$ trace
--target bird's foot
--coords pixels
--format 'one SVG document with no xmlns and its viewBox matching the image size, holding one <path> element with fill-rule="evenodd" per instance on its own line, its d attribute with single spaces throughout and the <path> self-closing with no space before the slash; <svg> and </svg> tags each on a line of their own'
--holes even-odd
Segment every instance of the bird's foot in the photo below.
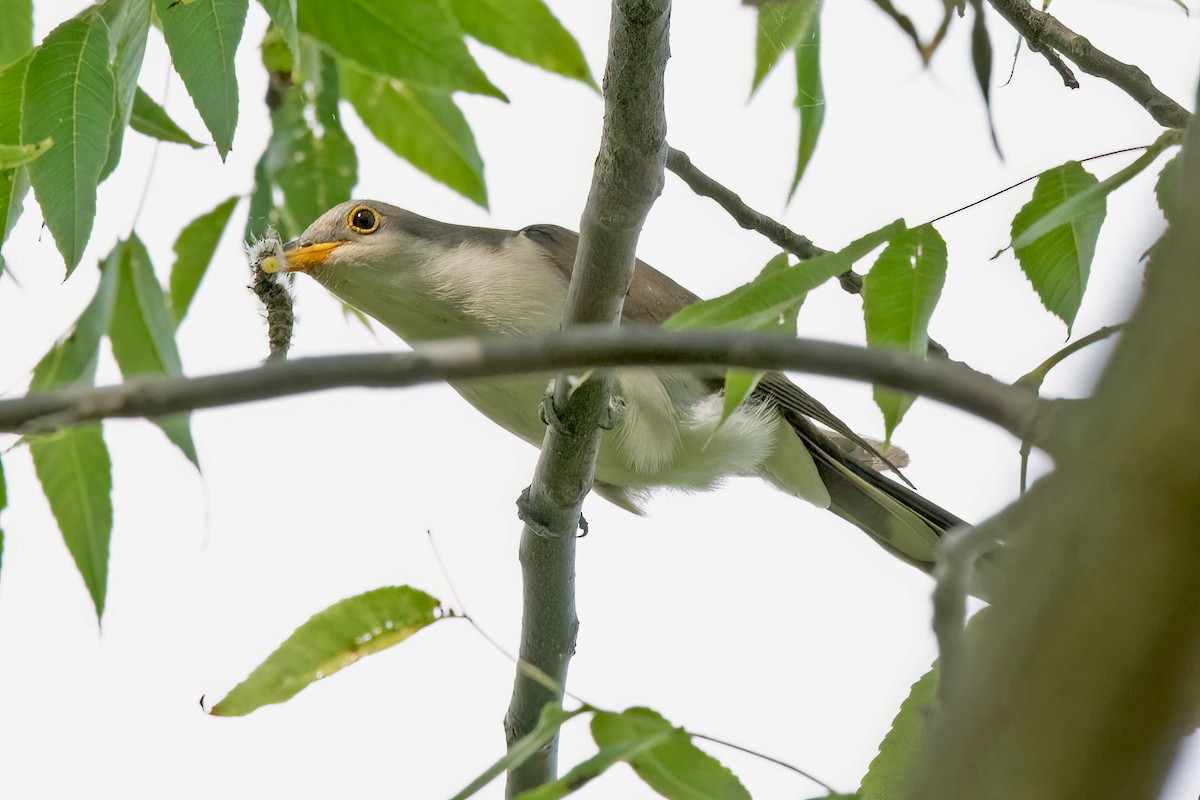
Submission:
<svg viewBox="0 0 1200 800">
<path fill-rule="evenodd" d="M 539 407 L 539 417 L 544 425 L 551 427 L 560 432 L 564 431 L 563 421 L 555 406 L 556 381 L 552 379 L 548 384 Z M 597 424 L 602 430 L 612 430 L 619 424 L 626 414 L 627 406 L 623 398 L 615 394 L 610 396 L 608 403 L 602 411 Z M 573 376 L 568 376 L 569 386 L 568 397 L 587 379 Z"/>
<path fill-rule="evenodd" d="M 561 417 L 555 407 L 555 393 L 556 381 L 552 379 L 548 384 L 539 406 L 539 418 L 543 424 L 561 433 L 564 429 Z"/>
<path fill-rule="evenodd" d="M 602 411 L 600 419 L 597 424 L 603 430 L 612 430 L 621 422 L 625 415 L 627 410 L 627 406 L 625 400 L 620 396 L 613 394 Z"/>
</svg>

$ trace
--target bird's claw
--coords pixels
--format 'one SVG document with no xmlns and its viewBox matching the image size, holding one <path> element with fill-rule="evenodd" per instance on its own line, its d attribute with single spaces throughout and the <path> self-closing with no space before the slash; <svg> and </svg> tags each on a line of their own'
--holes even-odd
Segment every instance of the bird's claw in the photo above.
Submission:
<svg viewBox="0 0 1200 800">
<path fill-rule="evenodd" d="M 547 386 L 546 390 L 539 405 L 539 417 L 542 423 L 548 427 L 560 432 L 563 430 L 562 420 L 555 407 L 554 399 L 555 391 L 555 381 L 551 380 Z"/>
<path fill-rule="evenodd" d="M 624 417 L 627 410 L 627 406 L 625 400 L 621 397 L 615 394 L 610 396 L 609 400 L 602 412 L 601 417 L 597 423 L 600 428 L 607 431 L 613 430 L 621 421 Z"/>
<path fill-rule="evenodd" d="M 539 406 L 539 417 L 543 424 L 560 432 L 564 429 L 561 417 L 555 407 L 555 399 L 556 381 L 552 379 L 548 384 Z M 597 422 L 598 427 L 607 431 L 615 428 L 625 416 L 627 409 L 627 405 L 624 399 L 617 395 L 611 395 Z M 570 389 L 571 393 L 578 387 L 579 383 L 573 383 Z"/>
</svg>

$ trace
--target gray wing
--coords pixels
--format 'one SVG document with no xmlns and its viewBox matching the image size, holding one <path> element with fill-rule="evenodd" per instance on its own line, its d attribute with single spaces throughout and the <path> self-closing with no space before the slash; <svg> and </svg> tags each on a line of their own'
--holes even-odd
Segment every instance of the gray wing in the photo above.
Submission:
<svg viewBox="0 0 1200 800">
<path fill-rule="evenodd" d="M 660 325 L 680 309 L 700 300 L 698 296 L 641 260 L 636 260 L 633 276 L 627 293 L 622 316 L 623 323 Z M 751 398 L 760 402 L 768 401 L 784 409 L 817 421 L 841 435 L 900 474 L 898 469 L 869 442 L 852 430 L 823 404 L 801 389 L 781 373 L 772 371 L 764 374 Z M 579 234 L 554 225 L 533 225 L 519 232 L 541 245 L 547 252 L 554 266 L 569 280 L 572 274 Z M 714 376 L 709 380 L 715 391 L 723 388 L 723 377 Z"/>
<path fill-rule="evenodd" d="M 831 510 L 866 531 L 882 545 L 902 559 L 928 571 L 932 564 L 914 558 L 892 546 L 880 532 L 888 531 L 897 518 L 896 504 L 916 514 L 937 534 L 960 524 L 961 520 L 907 487 L 890 480 L 855 456 L 853 447 L 840 447 L 823 431 L 813 424 L 815 420 L 890 466 L 907 483 L 907 479 L 869 442 L 857 434 L 825 406 L 780 373 L 771 371 L 763 376 L 749 401 L 774 404 L 811 453 L 831 496 Z M 622 322 L 659 325 L 681 308 L 698 301 L 699 297 L 642 261 L 638 259 L 624 305 Z M 569 280 L 574 265 L 578 234 L 554 225 L 534 225 L 519 232 L 542 246 L 556 268 Z M 713 376 L 708 379 L 715 392 L 723 388 L 723 376 Z M 881 501 L 871 490 L 881 492 L 889 500 Z"/>
</svg>

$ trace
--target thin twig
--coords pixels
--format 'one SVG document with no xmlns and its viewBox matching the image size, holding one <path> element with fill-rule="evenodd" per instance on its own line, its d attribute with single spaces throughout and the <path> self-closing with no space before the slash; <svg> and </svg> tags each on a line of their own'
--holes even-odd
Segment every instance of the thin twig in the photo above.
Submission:
<svg viewBox="0 0 1200 800">
<path fill-rule="evenodd" d="M 1141 104 L 1156 122 L 1166 127 L 1179 128 L 1186 127 L 1192 115 L 1175 101 L 1159 90 L 1139 67 L 1121 62 L 1096 47 L 1086 38 L 1076 33 L 1049 14 L 1038 10 L 1026 0 L 988 0 L 991 4 L 1028 43 L 1035 50 L 1051 49 L 1061 54 L 1086 73 L 1106 80 L 1119 88 Z"/>
<path fill-rule="evenodd" d="M 1071 69 L 1054 50 L 1048 47 L 1040 47 L 1036 48 L 1031 44 L 1030 49 L 1041 54 L 1060 76 L 1066 88 L 1076 89 L 1081 87 L 1074 73 Z"/>
<path fill-rule="evenodd" d="M 750 207 L 734 192 L 707 175 L 695 166 L 687 154 L 672 147 L 668 149 L 667 168 L 678 176 L 697 194 L 714 200 L 744 229 L 757 231 L 777 246 L 804 261 L 830 252 L 815 245 L 810 239 L 793 231 L 774 219 Z M 857 293 L 861 287 L 861 277 L 855 276 L 857 280 L 853 288 L 846 287 L 851 293 Z"/>
<path fill-rule="evenodd" d="M 1050 370 L 1070 356 L 1092 344 L 1100 342 L 1121 331 L 1125 327 L 1121 324 L 1117 324 L 1103 327 L 1063 348 L 1049 357 L 1036 368 L 1018 379 L 1015 383 L 1019 385 L 1026 385 L 1035 389 L 1039 388 Z"/>
<path fill-rule="evenodd" d="M 1043 173 L 1038 173 L 1008 186 L 979 199 L 934 218 L 925 224 L 930 225 L 978 205 L 1025 184 L 1038 178 Z M 1099 159 L 1130 152 L 1148 149 L 1151 145 L 1129 147 L 1087 157 L 1079 160 L 1080 164 Z"/>
<path fill-rule="evenodd" d="M 803 769 L 782 760 L 743 746 L 721 739 L 692 731 L 686 729 L 687 735 L 694 739 L 700 739 L 751 755 L 789 770 L 818 785 L 830 794 L 837 794 L 836 789 Z"/>
<path fill-rule="evenodd" d="M 1010 386 L 957 362 L 924 359 L 901 352 L 806 339 L 794 339 L 760 334 L 713 331 L 672 332 L 655 329 L 611 329 L 606 327 L 580 326 L 560 333 L 527 337 L 462 338 L 427 343 L 410 352 L 314 357 L 271 363 L 251 369 L 199 377 L 138 378 L 119 385 L 94 388 L 75 387 L 0 401 L 0 432 L 41 433 L 111 417 L 151 417 L 345 387 L 403 387 L 442 380 L 453 381 L 502 375 L 552 373 L 558 370 L 624 366 L 724 366 L 806 372 L 869 382 L 934 399 L 977 415 L 1024 439 L 1043 413 L 1036 395 L 1026 389 Z M 1034 440 L 1040 447 L 1049 447 L 1048 432 L 1037 431 Z"/>
</svg>

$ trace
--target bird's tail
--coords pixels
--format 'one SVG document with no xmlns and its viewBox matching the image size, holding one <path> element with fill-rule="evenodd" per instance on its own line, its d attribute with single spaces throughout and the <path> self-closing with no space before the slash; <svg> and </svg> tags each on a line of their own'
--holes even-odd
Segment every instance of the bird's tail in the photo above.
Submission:
<svg viewBox="0 0 1200 800">
<path fill-rule="evenodd" d="M 965 523 L 957 517 L 909 488 L 890 479 L 874 469 L 857 461 L 834 443 L 806 419 L 792 417 L 789 421 L 812 455 L 819 474 L 830 495 L 830 510 L 858 527 L 895 556 L 927 572 L 932 571 L 938 540 L 945 531 Z"/>
</svg>

